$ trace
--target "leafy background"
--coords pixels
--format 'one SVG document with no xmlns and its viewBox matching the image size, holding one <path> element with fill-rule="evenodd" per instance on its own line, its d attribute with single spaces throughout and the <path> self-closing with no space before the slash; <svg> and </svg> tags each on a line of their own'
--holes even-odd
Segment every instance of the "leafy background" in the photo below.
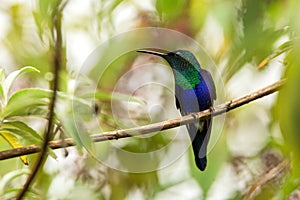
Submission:
<svg viewBox="0 0 300 200">
<path fill-rule="evenodd" d="M 261 88 L 283 78 L 287 78 L 288 82 L 278 94 L 273 94 L 227 114 L 225 124 L 218 142 L 210 153 L 208 169 L 204 172 L 199 172 L 194 165 L 190 151 L 173 164 L 160 170 L 146 173 L 127 173 L 112 169 L 96 161 L 85 151 L 70 148 L 66 157 L 64 149 L 52 152 L 34 185 L 27 194 L 29 199 L 77 199 L 83 196 L 89 199 L 184 199 L 243 199 L 256 180 L 278 164 L 282 159 L 290 160 L 290 171 L 280 174 L 258 190 L 253 199 L 297 199 L 299 183 L 299 128 L 300 111 L 298 106 L 300 65 L 299 54 L 299 4 L 297 0 L 271 0 L 267 1 L 255 0 L 215 0 L 211 1 L 199 0 L 150 0 L 144 1 L 132 0 L 90 1 L 68 1 L 64 9 L 62 25 L 64 40 L 63 57 L 67 59 L 60 76 L 62 84 L 60 89 L 56 123 L 58 130 L 57 138 L 64 133 L 75 138 L 80 143 L 78 130 L 91 124 L 95 117 L 83 112 L 81 126 L 77 130 L 70 117 L 72 113 L 69 109 L 68 104 L 73 90 L 72 85 L 73 75 L 82 65 L 84 61 L 94 48 L 109 38 L 122 32 L 144 27 L 163 27 L 179 31 L 198 41 L 206 50 L 215 63 L 222 76 L 227 101 Z M 57 9 L 58 1 L 16 1 L 2 2 L 0 6 L 0 47 L 1 109 L 0 146 L 2 150 L 29 144 L 40 144 L 46 121 L 48 99 L 51 94 L 52 69 L 53 40 L 53 20 L 52 11 Z M 130 69 L 137 58 L 131 54 L 116 60 L 101 78 L 97 95 L 100 108 L 96 118 L 104 131 L 117 129 L 121 122 L 126 127 L 134 125 L 114 120 L 110 106 L 111 92 L 120 77 Z M 0 161 L 0 195 L 2 199 L 11 199 L 22 185 L 37 155 L 32 155 L 24 157 Z M 168 143 L 170 139 L 162 133 L 146 139 L 131 138 L 122 144 L 123 149 L 134 152 L 140 152 L 157 148 Z M 165 119 L 158 115 L 149 115 L 142 110 L 132 110 L 135 117 L 134 124 L 140 125 Z M 78 111 L 90 109 L 90 99 L 78 96 Z M 168 106 L 172 98 L 161 95 L 155 100 L 173 113 L 174 107 Z M 148 94 L 152 90 L 142 90 L 135 101 L 152 101 Z M 85 145 L 105 152 L 106 143 L 91 145 L 86 135 Z M 116 97 L 119 101 L 126 95 L 126 88 L 119 92 L 125 95 Z M 154 75 L 156 79 L 163 79 L 159 73 Z"/>
</svg>

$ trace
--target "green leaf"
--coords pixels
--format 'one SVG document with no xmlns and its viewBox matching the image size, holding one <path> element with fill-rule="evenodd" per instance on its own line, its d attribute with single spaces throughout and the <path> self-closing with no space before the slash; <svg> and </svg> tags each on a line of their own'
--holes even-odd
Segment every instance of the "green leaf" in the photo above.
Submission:
<svg viewBox="0 0 300 200">
<path fill-rule="evenodd" d="M 43 138 L 33 129 L 26 124 L 20 121 L 9 121 L 5 120 L 2 124 L 0 128 L 0 135 L 2 135 L 7 142 L 14 148 L 16 148 L 24 146 L 25 144 L 30 145 L 34 144 L 35 145 L 40 146 L 42 143 Z M 48 151 L 50 155 L 54 158 L 57 156 L 53 153 L 52 149 L 48 148 Z M 24 164 L 28 164 L 27 158 L 23 156 L 20 157 Z M 19 136 L 25 142 L 20 142 L 22 141 L 15 136 Z"/>
<path fill-rule="evenodd" d="M 87 132 L 87 128 L 85 128 L 85 125 L 87 121 L 93 117 L 93 113 L 91 111 L 91 107 L 81 103 L 80 101 L 74 101 L 70 100 L 68 101 L 60 102 L 58 110 L 57 115 L 59 119 L 63 119 L 63 124 L 65 132 L 70 135 L 78 146 L 80 148 L 85 147 L 88 152 L 92 154 L 93 154 L 92 146 L 92 142 L 91 141 L 90 136 Z"/>
<path fill-rule="evenodd" d="M 13 72 L 8 75 L 3 84 L 4 86 L 3 85 L 4 94 L 7 95 L 15 79 L 24 73 L 29 72 L 39 72 L 39 70 L 37 70 L 37 69 L 33 67 L 27 66 L 28 67 L 24 67 L 19 70 Z"/>
<path fill-rule="evenodd" d="M 3 84 L 5 80 L 5 76 L 4 69 L 0 69 L 0 94 L 1 102 L 6 102 L 4 101 L 5 99 L 3 88 Z"/>
<path fill-rule="evenodd" d="M 2 109 L 5 105 L 6 100 L 5 96 L 3 92 L 3 88 L 1 83 L 0 85 L 0 110 L 2 110 Z"/>
<path fill-rule="evenodd" d="M 61 92 L 58 92 L 58 102 L 56 108 L 56 115 L 58 118 L 54 120 L 59 120 L 62 124 L 65 131 L 73 137 L 75 141 L 80 147 L 84 146 L 87 150 L 91 152 L 91 142 L 88 134 L 86 134 L 83 123 L 88 119 L 92 119 L 92 111 L 91 106 L 89 102 L 83 99 L 75 97 L 71 95 L 65 94 Z M 52 91 L 50 90 L 34 88 L 29 88 L 20 90 L 13 94 L 9 100 L 6 107 L 2 111 L 2 119 L 8 119 L 12 117 L 19 116 L 25 116 L 37 114 L 44 114 L 45 119 L 48 111 L 49 98 L 51 97 Z M 23 124 L 10 124 L 13 122 L 7 122 L 2 125 L 2 129 L 8 129 L 12 132 L 28 139 L 36 139 L 38 136 L 33 131 L 28 129 L 30 127 L 20 127 L 25 125 Z M 37 140 L 33 141 L 33 143 L 36 144 Z M 21 130 L 27 130 L 25 133 Z M 28 133 L 25 135 L 23 134 Z"/>
<path fill-rule="evenodd" d="M 2 109 L 6 103 L 7 97 L 4 92 L 4 87 L 3 89 L 5 78 L 5 73 L 4 69 L 0 69 L 0 110 L 2 110 Z"/>
<path fill-rule="evenodd" d="M 1 104 L 3 104 L 4 104 L 6 98 L 5 97 L 3 89 L 3 84 L 0 84 L 0 92 Z M 3 103 L 2 103 L 2 102 L 3 102 Z"/>
<path fill-rule="evenodd" d="M 1 125 L 0 129 L 0 133 L 2 133 L 2 131 L 6 132 L 10 132 L 11 134 L 20 136 L 22 138 L 27 142 L 30 144 L 40 145 L 42 140 L 42 137 L 33 129 L 23 122 L 19 121 L 6 121 Z"/>
<path fill-rule="evenodd" d="M 182 0 L 157 0 L 156 3 L 156 8 L 159 13 L 164 16 L 166 20 L 171 20 L 178 16 L 183 10 L 184 6 L 185 8 L 186 1 Z"/>
<path fill-rule="evenodd" d="M 222 76 L 224 82 L 229 81 L 234 75 L 238 71 L 247 63 L 252 63 L 256 65 L 268 55 L 273 51 L 275 41 L 286 34 L 285 28 L 277 28 L 274 20 L 274 23 L 270 23 L 269 15 L 267 14 L 266 10 L 269 9 L 272 4 L 267 3 L 266 1 L 254 0 L 248 0 L 242 1 L 240 13 L 238 12 L 239 16 L 239 20 L 242 24 L 242 28 L 237 28 L 236 35 L 232 40 L 228 62 Z M 269 25 L 266 28 L 266 23 Z"/>
<path fill-rule="evenodd" d="M 127 95 L 126 94 L 116 93 L 111 94 L 104 92 L 97 91 L 96 93 L 91 93 L 85 94 L 81 97 L 84 98 L 95 98 L 100 101 L 112 100 L 127 101 L 143 104 L 145 104 L 145 101 L 136 97 Z"/>
<path fill-rule="evenodd" d="M 15 170 L 6 174 L 2 177 L 1 176 L 0 183 L 0 198 L 5 192 L 6 188 L 7 188 L 11 187 L 9 186 L 12 181 L 17 178 L 24 175 L 30 174 L 30 170 L 28 168 L 25 168 L 21 169 Z"/>
<path fill-rule="evenodd" d="M 285 53 L 290 50 L 292 49 L 292 43 L 293 45 L 292 41 L 288 41 L 284 43 L 277 48 L 276 49 L 275 51 L 264 59 L 259 63 L 258 68 L 261 68 L 268 64 L 270 61 L 283 53 Z"/>
<path fill-rule="evenodd" d="M 3 109 L 1 115 L 2 119 L 5 119 L 14 116 L 24 116 L 31 115 L 35 113 L 37 108 L 41 108 L 41 106 L 45 106 L 45 110 L 47 108 L 49 101 L 50 96 L 51 98 L 52 91 L 50 90 L 34 88 L 26 88 L 28 89 L 23 89 L 16 92 L 12 95 L 8 101 L 7 105 Z M 40 111 L 42 110 L 38 109 L 40 113 Z"/>
<path fill-rule="evenodd" d="M 1 114 L 2 118 L 2 119 L 6 119 L 10 117 L 17 116 L 21 116 L 38 115 L 47 113 L 48 109 L 49 100 L 52 94 L 51 90 L 36 88 L 28 88 L 17 91 L 13 94 L 8 101 L 8 102 L 5 108 L 4 107 Z M 72 100 L 72 102 L 77 102 L 81 104 L 89 106 L 90 104 L 89 102 L 84 100 L 84 99 L 79 98 L 60 92 L 56 93 L 60 99 L 65 100 Z"/>
<path fill-rule="evenodd" d="M 0 82 L 3 83 L 5 79 L 5 73 L 4 69 L 0 69 Z"/>
<path fill-rule="evenodd" d="M 9 131 L 5 130 L 0 130 L 0 135 L 8 142 L 11 147 L 16 148 L 23 147 L 23 146 L 20 142 L 18 138 Z M 29 163 L 27 157 L 28 156 L 20 156 L 21 161 L 26 165 L 30 164 Z"/>
<path fill-rule="evenodd" d="M 207 1 L 191 0 L 190 3 L 190 10 L 189 10 L 191 18 L 192 18 L 191 23 L 191 24 L 195 30 L 198 30 L 202 28 L 206 18 L 207 14 L 209 10 L 209 3 L 211 3 Z"/>
</svg>

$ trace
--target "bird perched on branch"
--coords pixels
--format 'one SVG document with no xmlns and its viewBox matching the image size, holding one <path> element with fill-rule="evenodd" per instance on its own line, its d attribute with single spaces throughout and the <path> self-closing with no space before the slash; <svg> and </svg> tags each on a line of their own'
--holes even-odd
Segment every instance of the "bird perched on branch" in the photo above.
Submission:
<svg viewBox="0 0 300 200">
<path fill-rule="evenodd" d="M 182 115 L 198 112 L 211 108 L 216 97 L 216 89 L 210 72 L 200 67 L 200 65 L 194 55 L 190 52 L 186 50 L 177 50 L 165 53 L 149 50 L 138 50 L 138 52 L 151 54 L 159 56 L 165 59 L 171 67 L 175 78 L 175 85 L 176 107 L 180 110 Z M 197 123 L 187 125 L 187 129 L 191 140 L 196 164 L 201 171 L 205 170 L 207 164 L 207 160 L 206 156 L 207 152 L 207 147 L 211 132 L 212 123 L 212 119 L 206 119 Z"/>
</svg>

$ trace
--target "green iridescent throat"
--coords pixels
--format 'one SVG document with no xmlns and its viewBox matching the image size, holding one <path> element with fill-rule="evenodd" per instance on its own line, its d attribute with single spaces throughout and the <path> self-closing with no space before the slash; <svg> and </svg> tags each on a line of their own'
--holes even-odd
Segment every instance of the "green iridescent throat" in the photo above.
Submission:
<svg viewBox="0 0 300 200">
<path fill-rule="evenodd" d="M 197 70 L 193 67 L 182 70 L 178 71 L 180 70 L 173 69 L 175 80 L 176 84 L 177 84 L 183 89 L 191 89 L 195 88 L 195 86 L 201 82 L 201 76 L 199 75 L 199 71 Z"/>
</svg>

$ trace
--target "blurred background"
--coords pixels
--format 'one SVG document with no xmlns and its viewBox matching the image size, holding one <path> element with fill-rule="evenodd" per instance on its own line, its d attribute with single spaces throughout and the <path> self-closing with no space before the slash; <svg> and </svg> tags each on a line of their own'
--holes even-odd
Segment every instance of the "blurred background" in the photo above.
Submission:
<svg viewBox="0 0 300 200">
<path fill-rule="evenodd" d="M 0 4 L 0 67 L 5 70 L 6 75 L 25 66 L 32 66 L 40 71 L 39 75 L 30 73 L 18 78 L 12 86 L 11 94 L 23 88 L 38 88 L 49 89 L 53 77 L 52 48 L 55 36 L 53 30 L 53 11 L 65 4 L 62 10 L 63 57 L 65 61 L 61 74 L 61 91 L 70 96 L 74 89 L 72 84 L 87 59 L 96 48 L 110 39 L 128 31 L 149 27 L 165 28 L 180 32 L 198 42 L 215 66 L 222 83 L 217 89 L 222 97 L 219 103 L 237 98 L 285 78 L 287 82 L 279 93 L 275 93 L 232 111 L 222 118 L 222 125 L 215 131 L 218 136 L 208 156 L 208 168 L 202 173 L 195 166 L 191 150 L 184 151 L 169 163 L 160 168 L 161 155 L 153 154 L 150 162 L 158 169 L 136 173 L 124 170 L 133 165 L 138 168 L 144 162 L 133 158 L 128 163 L 121 153 L 110 149 L 111 145 L 128 152 L 139 153 L 155 151 L 169 144 L 179 132 L 186 134 L 184 127 L 156 133 L 146 137 L 129 138 L 114 142 L 106 142 L 92 145 L 98 157 L 109 158 L 114 154 L 114 161 L 124 169 L 112 168 L 96 159 L 83 149 L 67 148 L 68 156 L 63 149 L 54 151 L 56 156 L 49 157 L 28 195 L 28 199 L 78 199 L 84 197 L 91 199 L 247 199 L 249 195 L 255 199 L 299 199 L 299 173 L 300 150 L 299 146 L 300 114 L 298 103 L 300 97 L 299 20 L 299 12 L 300 4 L 298 0 L 225 0 L 110 0 L 30 1 L 11 0 Z M 173 87 L 170 72 L 165 66 L 158 67 L 165 62 L 157 58 L 130 52 L 111 62 L 100 78 L 92 77 L 96 84 L 96 98 L 92 100 L 95 112 L 93 117 L 81 118 L 81 126 L 90 128 L 89 134 L 137 126 L 174 118 L 180 116 L 174 105 L 173 92 L 159 86 L 162 84 Z M 0 161 L 0 194 L 2 199 L 10 199 L 22 185 L 30 168 L 36 159 L 36 155 L 30 155 L 28 167 L 18 158 Z M 18 118 L 42 135 L 46 121 L 28 115 Z M 288 160 L 289 170 L 282 170 L 269 179 L 266 175 L 284 160 Z M 3 136 L 0 140 L 0 150 L 11 149 Z M 61 121 L 68 136 L 74 136 L 68 130 L 70 120 Z M 150 62 L 156 65 L 152 68 L 139 66 Z M 187 148 L 188 142 L 187 138 L 180 139 L 179 143 L 186 143 L 183 148 Z M 84 86 L 79 93 L 89 86 L 90 82 L 83 79 Z M 145 80 L 154 84 L 139 87 Z M 124 105 L 130 96 L 133 106 Z M 24 139 L 22 135 L 17 135 L 20 142 Z M 115 46 L 110 50 L 113 52 L 120 48 Z M 259 188 L 255 192 L 250 188 Z M 116 97 L 110 94 L 117 92 Z M 264 178 L 269 181 L 260 182 Z M 118 113 L 118 119 L 113 115 Z"/>
</svg>

